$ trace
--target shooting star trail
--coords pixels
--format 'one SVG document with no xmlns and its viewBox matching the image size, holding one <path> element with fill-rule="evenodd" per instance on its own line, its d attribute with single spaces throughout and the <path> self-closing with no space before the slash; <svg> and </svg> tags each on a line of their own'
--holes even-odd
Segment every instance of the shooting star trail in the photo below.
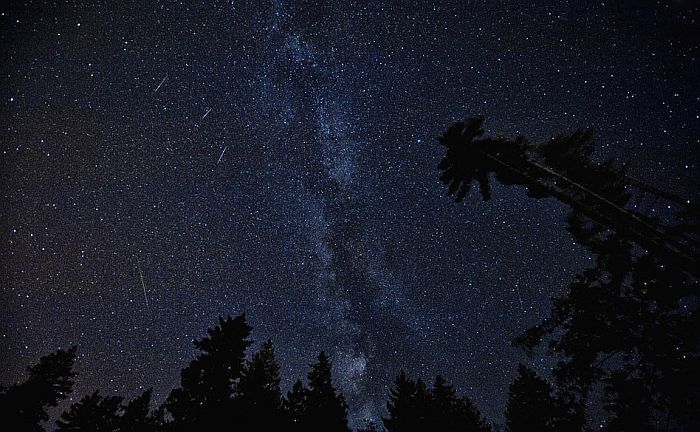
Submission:
<svg viewBox="0 0 700 432">
<path fill-rule="evenodd" d="M 210 108 L 209 108 L 206 113 L 202 116 L 201 120 L 202 120 L 210 113 L 212 109 Z"/>
<path fill-rule="evenodd" d="M 516 282 L 515 286 L 519 301 L 522 309 L 525 314 L 525 310 L 521 295 L 519 287 L 519 286 Z"/>
<path fill-rule="evenodd" d="M 168 76 L 167 73 L 164 78 L 161 81 L 154 91 L 154 93 L 156 93 L 166 80 Z"/>
<path fill-rule="evenodd" d="M 217 162 L 218 165 L 222 159 L 225 152 L 227 148 L 227 145 L 223 150 Z"/>
<path fill-rule="evenodd" d="M 138 270 L 139 270 L 140 278 L 141 283 L 146 306 L 148 309 L 149 305 L 148 300 L 146 293 L 146 289 L 142 271 L 140 265 L 141 264 L 137 264 Z"/>
</svg>

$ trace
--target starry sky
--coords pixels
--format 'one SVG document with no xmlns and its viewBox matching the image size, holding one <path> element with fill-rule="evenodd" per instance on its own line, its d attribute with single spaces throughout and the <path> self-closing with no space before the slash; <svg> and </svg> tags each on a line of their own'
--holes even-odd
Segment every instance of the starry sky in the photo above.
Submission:
<svg viewBox="0 0 700 432">
<path fill-rule="evenodd" d="M 472 399 L 490 420 L 501 423 L 507 388 L 522 360 L 546 374 L 553 361 L 542 354 L 528 360 L 509 340 L 547 315 L 551 296 L 561 294 L 574 275 L 593 261 L 564 229 L 565 207 L 550 199 L 535 201 L 516 188 L 495 187 L 493 201 L 484 204 L 475 193 L 458 205 L 446 196 L 436 166 L 443 153 L 435 138 L 452 122 L 469 115 L 485 115 L 488 134 L 524 135 L 536 142 L 579 128 L 594 128 L 600 155 L 626 162 L 630 175 L 697 199 L 699 127 L 698 4 L 691 1 L 237 1 L 126 1 L 9 2 L 0 7 L 0 260 L 0 384 L 21 379 L 24 368 L 55 348 L 78 344 L 76 397 L 98 388 L 130 397 L 153 385 L 158 403 L 179 383 L 179 371 L 195 354 L 191 339 L 201 337 L 219 315 L 246 313 L 256 341 L 272 338 L 282 367 L 284 392 L 323 349 L 333 358 L 336 383 L 349 399 L 351 424 L 382 416 L 389 386 L 401 367 L 414 376 L 444 375 Z M 642 200 L 646 212 L 664 211 Z"/>
</svg>

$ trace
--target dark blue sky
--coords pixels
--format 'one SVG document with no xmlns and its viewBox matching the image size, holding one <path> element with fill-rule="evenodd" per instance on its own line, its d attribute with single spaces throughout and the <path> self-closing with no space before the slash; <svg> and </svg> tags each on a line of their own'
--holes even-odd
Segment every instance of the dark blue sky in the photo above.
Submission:
<svg viewBox="0 0 700 432">
<path fill-rule="evenodd" d="M 19 379 L 25 366 L 58 347 L 79 345 L 77 397 L 96 388 L 129 396 L 153 385 L 159 403 L 178 382 L 178 372 L 195 355 L 191 340 L 200 337 L 219 315 L 246 313 L 257 342 L 272 337 L 282 366 L 284 391 L 322 349 L 332 354 L 337 384 L 349 398 L 353 422 L 382 415 L 388 387 L 400 368 L 425 379 L 441 373 L 476 402 L 490 421 L 500 422 L 507 391 L 518 362 L 525 361 L 545 373 L 552 360 L 538 356 L 529 360 L 509 343 L 512 338 L 547 315 L 550 296 L 560 293 L 591 258 L 564 230 L 565 208 L 551 200 L 532 201 L 520 189 L 495 188 L 493 201 L 483 204 L 475 193 L 459 205 L 447 198 L 436 168 L 443 151 L 434 139 L 453 121 L 469 115 L 485 115 L 488 133 L 523 134 L 535 141 L 580 128 L 594 128 L 602 156 L 627 162 L 631 175 L 697 199 L 699 117 L 698 8 L 691 1 L 531 2 L 351 2 L 316 1 L 144 2 L 75 2 L 2 6 L 0 18 L 0 151 L 2 271 L 0 275 L 2 384 Z"/>
</svg>

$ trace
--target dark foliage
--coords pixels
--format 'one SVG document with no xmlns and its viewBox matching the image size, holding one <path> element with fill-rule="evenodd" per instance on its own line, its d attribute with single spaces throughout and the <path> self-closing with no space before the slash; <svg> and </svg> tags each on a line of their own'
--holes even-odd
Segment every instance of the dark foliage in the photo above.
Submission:
<svg viewBox="0 0 700 432">
<path fill-rule="evenodd" d="M 85 396 L 71 406 L 68 411 L 64 412 L 56 423 L 59 432 L 78 431 L 113 432 L 143 432 L 156 430 L 160 424 L 156 418 L 150 415 L 150 405 L 152 390 L 150 389 L 127 404 L 123 404 L 123 398 L 118 396 L 103 396 L 97 391 L 90 395 Z"/>
<path fill-rule="evenodd" d="M 473 432 L 489 432 L 491 428 L 482 417 L 478 410 L 466 396 L 458 397 L 453 387 L 446 382 L 442 377 L 437 376 L 432 388 L 428 389 L 422 379 L 414 380 L 407 377 L 403 370 L 395 381 L 394 387 L 390 392 L 389 400 L 387 404 L 388 417 L 383 419 L 384 425 L 388 432 L 450 431 Z"/>
<path fill-rule="evenodd" d="M 300 431 L 304 430 L 304 423 L 306 412 L 306 390 L 301 380 L 297 380 L 294 384 L 284 400 L 283 403 L 284 410 L 290 424 L 290 430 L 295 431 Z"/>
<path fill-rule="evenodd" d="M 236 407 L 240 413 L 244 414 L 238 423 L 247 423 L 247 419 L 255 419 L 254 424 L 249 425 L 266 430 L 275 430 L 285 427 L 285 422 L 280 387 L 280 368 L 276 359 L 272 343 L 269 339 L 262 346 L 259 351 L 253 354 L 251 360 L 247 362 L 240 379 L 237 392 Z"/>
<path fill-rule="evenodd" d="M 194 345 L 202 352 L 181 372 L 181 387 L 173 390 L 167 400 L 165 407 L 173 419 L 171 426 L 172 430 L 188 430 L 196 426 L 214 427 L 218 425 L 230 423 L 234 420 L 233 416 L 234 388 L 240 377 L 244 367 L 245 351 L 251 344 L 248 338 L 252 329 L 245 321 L 244 315 L 235 318 L 219 319 L 219 325 L 208 330 L 208 336 L 200 340 L 195 340 Z"/>
<path fill-rule="evenodd" d="M 484 201 L 490 198 L 488 183 L 491 175 L 505 185 L 517 184 L 528 189 L 528 195 L 536 198 L 553 197 L 569 206 L 568 229 L 575 239 L 597 256 L 596 266 L 583 272 L 572 283 L 568 294 L 556 299 L 549 317 L 514 341 L 530 352 L 545 341 L 551 353 L 562 358 L 554 371 L 564 416 L 571 421 L 567 427 L 579 430 L 584 427 L 585 410 L 593 385 L 601 384 L 609 414 L 608 430 L 663 430 L 700 424 L 700 363 L 697 313 L 700 271 L 697 208 L 672 194 L 630 178 L 610 161 L 594 162 L 592 134 L 582 131 L 559 137 L 540 145 L 528 144 L 525 139 L 481 138 L 483 118 L 472 118 L 451 126 L 439 140 L 448 149 L 439 167 L 443 172 L 440 180 L 449 186 L 448 193 L 463 199 L 473 181 L 480 182 Z M 647 217 L 628 205 L 632 190 L 676 203 L 680 209 L 672 222 Z"/>
<path fill-rule="evenodd" d="M 506 425 L 509 432 L 527 432 L 531 431 L 552 432 L 566 430 L 564 410 L 560 403 L 554 396 L 552 387 L 547 381 L 540 377 L 531 369 L 521 364 L 518 369 L 518 377 L 510 384 L 505 413 Z"/>
<path fill-rule="evenodd" d="M 0 388 L 0 417 L 4 419 L 10 419 L 17 430 L 30 431 L 43 431 L 41 424 L 49 419 L 49 409 L 55 407 L 71 393 L 76 373 L 71 370 L 75 360 L 76 346 L 66 350 L 60 350 L 41 358 L 38 364 L 28 368 L 28 378 L 24 383 L 14 384 L 7 388 Z"/>
<path fill-rule="evenodd" d="M 343 395 L 337 392 L 332 383 L 331 362 L 324 352 L 320 352 L 317 363 L 311 364 L 307 377 L 308 381 L 308 388 L 305 388 L 301 382 L 297 382 L 289 393 L 285 405 L 292 421 L 294 430 L 315 431 L 350 431 L 347 422 L 347 416 L 348 406 Z"/>
<path fill-rule="evenodd" d="M 81 431 L 110 432 L 119 430 L 119 425 L 121 405 L 123 398 L 116 396 L 101 396 L 97 390 L 93 394 L 85 396 L 79 401 L 73 404 L 68 411 L 64 412 L 56 423 L 60 432 L 77 431 Z"/>
<path fill-rule="evenodd" d="M 699 241 L 678 230 L 679 226 L 669 227 L 656 220 L 625 207 L 629 200 L 628 187 L 632 186 L 656 193 L 657 189 L 629 178 L 609 160 L 602 163 L 595 162 L 592 157 L 594 146 L 591 132 L 579 131 L 572 134 L 560 136 L 544 144 L 533 145 L 520 135 L 511 141 L 502 137 L 483 138 L 483 118 L 479 117 L 452 124 L 438 140 L 447 149 L 438 167 L 442 172 L 440 179 L 448 188 L 448 194 L 456 196 L 457 201 L 463 200 L 474 181 L 479 184 L 483 201 L 491 199 L 490 178 L 494 178 L 504 185 L 519 185 L 526 188 L 529 196 L 536 198 L 553 197 L 569 206 L 578 220 L 587 219 L 619 234 L 625 239 L 636 243 L 688 274 L 700 277 L 700 259 L 698 255 Z M 594 230 L 578 236 L 575 227 L 569 227 L 577 240 L 588 247 L 596 231 L 601 232 L 601 228 L 587 225 Z M 698 214 L 698 208 L 688 205 L 683 199 L 673 198 L 694 214 Z"/>
<path fill-rule="evenodd" d="M 677 292 L 686 292 L 683 274 L 661 266 L 647 255 L 631 260 L 628 246 L 610 237 L 600 245 L 599 266 L 586 272 L 573 283 L 570 295 L 557 301 L 551 319 L 524 334 L 521 341 L 529 349 L 545 335 L 564 329 L 550 341 L 550 348 L 564 356 L 555 371 L 556 389 L 530 369 L 521 365 L 509 391 L 505 415 L 508 431 L 586 431 L 584 405 L 593 382 L 602 382 L 610 416 L 604 429 L 610 431 L 680 430 L 697 419 L 697 359 L 683 357 L 697 345 L 693 322 L 665 313 L 669 305 L 674 305 Z M 73 404 L 56 423 L 59 431 L 100 431 L 121 432 L 219 430 L 223 427 L 235 430 L 350 431 L 347 419 L 348 406 L 343 395 L 333 387 L 331 360 L 322 352 L 307 374 L 307 385 L 297 380 L 285 398 L 281 398 L 279 368 L 271 341 L 267 341 L 245 362 L 251 328 L 242 317 L 223 319 L 195 344 L 202 352 L 182 371 L 181 387 L 172 391 L 163 406 L 151 413 L 151 389 L 127 403 L 120 396 L 103 396 L 97 391 Z M 468 397 L 459 395 L 440 375 L 429 388 L 422 379 L 410 379 L 402 370 L 390 392 L 384 426 L 388 432 L 444 431 L 485 432 L 492 430 Z M 75 347 L 43 357 L 38 365 L 30 368 L 28 381 L 1 390 L 2 413 L 18 420 L 18 430 L 43 430 L 40 423 L 49 417 L 47 410 L 66 397 L 73 385 Z M 634 290 L 626 284 L 644 287 L 663 282 L 671 291 Z M 369 422 L 362 430 L 368 432 L 380 430 Z M 645 309 L 647 299 L 653 298 L 655 308 Z M 605 367 L 612 360 L 615 367 Z"/>
</svg>

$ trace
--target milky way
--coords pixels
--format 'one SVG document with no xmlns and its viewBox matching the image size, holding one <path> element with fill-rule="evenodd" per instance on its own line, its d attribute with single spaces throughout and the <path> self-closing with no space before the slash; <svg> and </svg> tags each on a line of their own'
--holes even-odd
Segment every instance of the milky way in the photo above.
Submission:
<svg viewBox="0 0 700 432">
<path fill-rule="evenodd" d="M 625 160 L 633 176 L 697 199 L 699 109 L 697 47 L 698 9 L 692 2 L 439 2 L 256 1 L 252 2 L 120 2 L 55 5 L 38 2 L 0 8 L 2 58 L 0 96 L 2 288 L 1 338 L 2 384 L 21 378 L 24 367 L 55 348 L 79 345 L 77 397 L 95 389 L 131 396 L 152 385 L 159 403 L 179 381 L 178 371 L 195 355 L 191 340 L 200 337 L 219 315 L 246 313 L 256 342 L 272 338 L 281 364 L 285 391 L 322 349 L 332 355 L 337 386 L 349 397 L 352 425 L 382 416 L 389 386 L 401 368 L 414 376 L 444 375 L 472 399 L 492 422 L 501 422 L 507 387 L 521 361 L 546 374 L 554 360 L 540 353 L 528 360 L 509 340 L 547 315 L 551 301 L 592 258 L 564 231 L 565 208 L 552 200 L 530 200 L 520 190 L 495 187 L 493 201 L 483 204 L 475 194 L 459 205 L 447 198 L 436 168 L 442 151 L 435 139 L 451 122 L 469 115 L 484 114 L 489 134 L 523 134 L 536 141 L 579 128 L 594 128 L 601 155 Z"/>
</svg>

